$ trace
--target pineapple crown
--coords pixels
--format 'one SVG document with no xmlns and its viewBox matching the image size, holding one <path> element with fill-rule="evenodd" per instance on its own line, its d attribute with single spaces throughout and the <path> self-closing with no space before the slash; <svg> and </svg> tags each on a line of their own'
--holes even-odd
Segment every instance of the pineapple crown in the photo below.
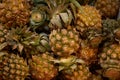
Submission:
<svg viewBox="0 0 120 80">
<path fill-rule="evenodd" d="M 6 47 L 9 46 L 13 47 L 9 49 L 16 50 L 16 49 L 21 53 L 24 51 L 28 53 L 30 48 L 31 50 L 30 54 L 31 53 L 33 52 L 31 51 L 36 51 L 36 53 L 39 52 L 43 52 L 52 50 L 51 49 L 49 43 L 49 39 L 47 34 L 45 33 L 41 33 L 39 34 L 35 32 L 30 31 L 30 30 L 31 29 L 26 26 L 22 27 L 13 28 L 10 30 L 8 32 L 5 36 L 5 41 L 1 44 L 0 45 L 0 50 L 2 50 Z M 37 48 L 37 51 L 36 50 Z"/>
<path fill-rule="evenodd" d="M 1 50 L 5 48 L 7 46 L 12 46 L 13 51 L 14 49 L 18 49 L 19 52 L 23 52 L 21 51 L 25 48 L 23 47 L 29 46 L 29 48 L 32 44 L 33 46 L 33 41 L 34 41 L 34 45 L 38 45 L 39 44 L 39 40 L 37 34 L 30 31 L 30 28 L 28 28 L 26 26 L 22 27 L 12 28 L 12 29 L 8 31 L 6 35 L 4 35 L 5 39 L 5 40 L 0 46 L 1 46 Z"/>
<path fill-rule="evenodd" d="M 44 23 L 47 19 L 47 17 L 48 19 L 47 14 L 45 10 L 46 6 L 47 5 L 42 4 L 38 5 L 38 6 L 33 8 L 31 12 L 30 23 L 30 24 L 33 29 L 35 29 L 40 26 L 44 24 Z"/>
<path fill-rule="evenodd" d="M 51 17 L 63 11 L 67 8 L 68 4 L 66 4 L 67 2 L 67 0 L 45 0 L 48 6 L 48 12 L 51 16 Z"/>
</svg>

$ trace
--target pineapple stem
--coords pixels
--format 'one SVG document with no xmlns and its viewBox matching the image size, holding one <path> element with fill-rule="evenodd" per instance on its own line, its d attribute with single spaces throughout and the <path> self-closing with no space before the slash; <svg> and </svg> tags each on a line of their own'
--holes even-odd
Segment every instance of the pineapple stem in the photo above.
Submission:
<svg viewBox="0 0 120 80">
<path fill-rule="evenodd" d="M 82 14 L 83 12 L 83 10 L 81 6 L 78 2 L 79 1 L 74 0 L 70 0 L 70 2 L 74 4 L 81 12 Z"/>
</svg>

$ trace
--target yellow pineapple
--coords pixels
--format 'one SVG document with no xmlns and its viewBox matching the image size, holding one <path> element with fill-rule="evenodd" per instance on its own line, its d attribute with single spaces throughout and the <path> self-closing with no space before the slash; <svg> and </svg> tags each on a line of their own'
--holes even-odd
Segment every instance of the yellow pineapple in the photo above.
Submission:
<svg viewBox="0 0 120 80">
<path fill-rule="evenodd" d="M 29 21 L 30 13 L 30 7 L 28 2 L 26 1 L 28 0 L 3 0 L 1 4 L 0 2 L 0 22 L 1 22 L 8 28 L 13 27 L 26 25 Z"/>
<path fill-rule="evenodd" d="M 81 46 L 78 51 L 77 56 L 85 61 L 86 64 L 89 65 L 92 63 L 93 63 L 97 60 L 97 56 L 98 48 L 93 48 L 88 45 L 88 43 L 86 43 L 83 39 L 81 42 Z"/>
<path fill-rule="evenodd" d="M 32 76 L 35 80 L 50 80 L 56 76 L 57 74 L 57 68 L 53 65 L 55 64 L 51 64 L 53 63 L 51 62 L 54 58 L 48 54 L 48 52 L 41 54 L 37 56 L 36 55 L 31 57 L 33 58 L 29 60 L 30 70 L 30 72 Z"/>
<path fill-rule="evenodd" d="M 55 54 L 61 57 L 67 57 L 71 55 L 72 53 L 76 53 L 76 52 L 79 48 L 79 44 L 80 40 L 78 32 L 74 29 L 70 30 L 64 29 L 59 29 L 51 31 L 49 38 L 50 42 L 50 44 L 51 48 L 54 53 Z"/>
<path fill-rule="evenodd" d="M 99 64 L 100 64 L 103 70 L 103 73 L 102 73 L 104 77 L 107 77 L 112 80 L 117 80 L 118 79 L 119 80 L 120 76 L 120 62 L 119 64 L 120 60 L 120 45 L 115 43 L 111 44 L 109 44 L 104 46 L 99 55 L 100 61 L 99 59 Z"/>
<path fill-rule="evenodd" d="M 61 79 L 65 78 L 65 80 L 89 80 L 89 79 L 91 75 L 91 71 L 90 73 L 89 68 L 86 64 L 85 66 L 85 62 L 81 59 L 80 59 L 75 56 L 70 56 L 66 58 L 61 58 L 54 61 L 55 62 L 59 64 L 58 69 L 59 67 L 59 72 L 61 73 L 63 78 Z"/>
<path fill-rule="evenodd" d="M 86 6 L 81 6 L 81 9 L 78 9 L 77 12 L 76 16 L 77 16 L 76 24 L 77 30 L 78 30 L 82 33 L 84 31 L 88 29 L 96 29 L 100 30 L 102 28 L 101 21 L 101 17 L 98 10 L 94 7 L 93 6 L 85 5 Z"/>
<path fill-rule="evenodd" d="M 97 0 L 95 4 L 96 8 L 99 10 L 100 10 L 101 15 L 105 17 L 106 18 L 112 18 L 117 16 L 119 10 L 119 6 L 120 4 L 119 0 Z"/>
<path fill-rule="evenodd" d="M 24 80 L 29 74 L 29 68 L 26 61 L 21 57 L 12 53 L 4 52 L 6 51 L 1 51 L 0 54 L 1 54 L 0 57 L 0 80 Z"/>
</svg>

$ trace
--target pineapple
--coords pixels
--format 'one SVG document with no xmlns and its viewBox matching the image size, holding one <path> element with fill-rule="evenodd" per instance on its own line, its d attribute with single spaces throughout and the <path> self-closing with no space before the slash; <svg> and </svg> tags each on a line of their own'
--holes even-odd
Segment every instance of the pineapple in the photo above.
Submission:
<svg viewBox="0 0 120 80">
<path fill-rule="evenodd" d="M 62 72 L 66 78 L 66 80 L 89 80 L 89 78 L 91 74 L 88 67 L 84 65 L 77 65 L 75 69 L 73 69 L 63 70 Z"/>
<path fill-rule="evenodd" d="M 6 51 L 1 51 L 0 54 L 1 54 L 0 57 L 0 79 L 3 80 L 25 80 L 25 79 L 29 73 L 27 72 L 29 72 L 29 68 L 26 61 L 21 57 L 12 53 L 4 52 Z"/>
<path fill-rule="evenodd" d="M 100 10 L 101 15 L 106 18 L 112 18 L 117 16 L 119 8 L 119 3 L 120 5 L 119 0 L 97 0 L 95 4 L 96 8 L 99 10 Z"/>
<path fill-rule="evenodd" d="M 57 74 L 57 69 L 52 62 L 51 62 L 54 58 L 48 54 L 48 52 L 47 52 L 45 53 L 44 53 L 38 56 L 36 56 L 36 55 L 31 57 L 33 58 L 29 60 L 30 70 L 30 72 L 32 76 L 35 80 L 50 80 L 56 76 Z"/>
<path fill-rule="evenodd" d="M 59 64 L 59 72 L 64 76 L 61 76 L 65 78 L 65 80 L 88 80 L 90 78 L 91 74 L 91 72 L 89 70 L 88 66 L 87 66 L 83 63 L 85 63 L 83 60 L 79 59 L 75 56 L 71 56 L 67 58 L 60 58 L 59 60 L 55 61 L 55 62 Z"/>
<path fill-rule="evenodd" d="M 7 34 L 8 30 L 1 24 L 0 25 L 0 44 L 1 44 L 6 40 L 4 36 Z"/>
<path fill-rule="evenodd" d="M 82 40 L 81 42 L 81 46 L 79 50 L 78 49 L 77 57 L 78 57 L 84 60 L 87 65 L 89 65 L 95 62 L 97 59 L 96 60 L 97 56 L 98 48 L 93 48 L 88 45 L 89 44 L 85 42 L 87 41 Z"/>
<path fill-rule="evenodd" d="M 49 38 L 50 42 L 51 49 L 54 53 L 55 54 L 61 57 L 67 57 L 71 55 L 72 53 L 76 53 L 76 52 L 79 48 L 79 44 L 80 40 L 78 32 L 74 29 L 69 30 L 65 29 L 59 29 L 51 31 Z"/>
<path fill-rule="evenodd" d="M 92 47 L 98 47 L 102 40 L 102 35 L 101 37 L 102 29 L 102 25 L 101 14 L 100 16 L 99 12 L 95 7 L 88 5 L 81 6 L 76 0 L 70 0 L 74 5 L 74 7 L 75 5 L 77 9 L 76 12 L 76 20 L 75 24 L 76 28 L 79 32 L 81 36 L 83 39 L 88 41 Z"/>
<path fill-rule="evenodd" d="M 101 30 L 102 26 L 101 24 L 102 22 L 101 17 L 98 10 L 94 7 L 92 6 L 86 5 L 84 6 L 79 6 L 81 7 L 78 6 L 76 17 L 76 27 L 77 29 L 81 34 L 85 31 L 89 29 L 94 29 Z"/>
<path fill-rule="evenodd" d="M 21 26 L 25 25 L 29 22 L 30 12 L 30 7 L 28 3 L 27 4 L 27 0 L 3 0 L 1 4 L 0 2 L 0 22 L 2 22 L 8 29 L 12 27 Z"/>
<path fill-rule="evenodd" d="M 116 79 L 120 78 L 120 62 L 119 64 L 120 60 L 120 45 L 115 43 L 112 44 L 104 46 L 99 55 L 99 59 L 100 57 L 99 62 L 99 63 L 101 66 L 103 70 L 103 73 L 102 73 L 104 77 L 107 77 L 112 80 L 116 80 Z"/>
</svg>

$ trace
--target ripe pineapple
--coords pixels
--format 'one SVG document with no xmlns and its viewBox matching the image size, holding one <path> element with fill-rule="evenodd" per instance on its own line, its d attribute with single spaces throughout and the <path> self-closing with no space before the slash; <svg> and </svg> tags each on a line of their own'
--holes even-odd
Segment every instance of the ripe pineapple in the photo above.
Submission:
<svg viewBox="0 0 120 80">
<path fill-rule="evenodd" d="M 90 73 L 88 66 L 86 66 L 84 61 L 82 59 L 78 59 L 76 56 L 72 56 L 72 55 L 66 58 L 62 58 L 64 57 L 58 59 L 58 58 L 55 60 L 54 61 L 57 65 L 58 63 L 58 66 L 59 72 L 61 76 L 60 80 L 89 80 L 89 79 L 91 75 L 91 71 Z"/>
<path fill-rule="evenodd" d="M 66 78 L 66 80 L 89 80 L 89 78 L 91 74 L 88 67 L 84 65 L 77 65 L 76 68 L 72 69 L 64 70 L 62 72 Z"/>
<path fill-rule="evenodd" d="M 47 52 L 45 53 L 44 53 L 38 56 L 36 56 L 36 55 L 31 57 L 33 58 L 29 60 L 30 70 L 30 72 L 32 76 L 35 80 L 50 80 L 56 76 L 57 74 L 57 69 L 52 62 L 51 62 L 54 58 L 48 54 L 48 52 Z"/>
<path fill-rule="evenodd" d="M 30 12 L 30 7 L 28 3 L 27 4 L 27 0 L 3 0 L 1 4 L 0 2 L 0 22 L 1 22 L 8 28 L 19 26 L 21 26 L 25 25 L 29 22 Z"/>
<path fill-rule="evenodd" d="M 88 29 L 96 29 L 101 30 L 102 27 L 101 22 L 102 22 L 101 17 L 98 10 L 94 7 L 92 6 L 86 5 L 84 6 L 79 6 L 81 7 L 77 6 L 79 7 L 77 10 L 77 14 L 76 15 L 77 19 L 76 21 L 76 25 L 77 31 L 78 29 L 81 34 Z M 80 8 L 82 9 L 79 9 Z"/>
<path fill-rule="evenodd" d="M 99 10 L 100 10 L 101 15 L 106 18 L 112 18 L 117 16 L 119 8 L 119 3 L 120 5 L 119 0 L 97 0 L 95 4 L 96 8 Z"/>
<path fill-rule="evenodd" d="M 78 51 L 77 56 L 78 57 L 84 60 L 87 65 L 91 65 L 90 64 L 95 62 L 97 59 L 98 46 L 97 48 L 94 48 L 90 47 L 88 43 L 85 43 L 87 42 L 82 40 L 81 43 L 81 45 Z"/>
<path fill-rule="evenodd" d="M 77 8 L 76 13 L 76 21 L 75 25 L 77 30 L 79 31 L 81 36 L 84 40 L 88 41 L 88 45 L 89 44 L 93 47 L 98 47 L 102 40 L 102 35 L 101 37 L 102 30 L 102 26 L 101 22 L 102 24 L 101 15 L 100 16 L 99 12 L 95 7 L 88 5 L 80 6 L 80 4 L 75 0 L 70 0 L 76 7 Z"/>
<path fill-rule="evenodd" d="M 0 25 L 0 44 L 1 44 L 5 41 L 5 37 L 3 37 L 7 34 L 8 30 L 1 24 Z"/>
<path fill-rule="evenodd" d="M 50 42 L 50 44 L 51 48 L 54 53 L 55 54 L 61 57 L 67 57 L 71 55 L 72 53 L 76 53 L 77 49 L 78 51 L 79 45 L 80 40 L 78 32 L 74 29 L 69 30 L 65 29 L 58 29 L 56 30 L 51 31 L 49 38 Z"/>
<path fill-rule="evenodd" d="M 116 43 L 108 45 L 107 45 L 103 47 L 102 51 L 100 52 L 99 56 L 100 60 L 99 58 L 99 63 L 103 69 L 103 76 L 106 77 L 107 77 L 112 80 L 116 80 L 116 79 L 120 78 L 120 62 L 119 64 L 120 60 L 120 45 L 118 44 L 114 44 Z"/>
<path fill-rule="evenodd" d="M 28 71 L 29 73 L 29 68 L 26 61 L 21 57 L 12 53 L 9 53 L 2 51 L 0 53 L 1 54 L 0 57 L 0 79 L 3 80 L 24 80 L 27 76 L 29 74 Z"/>
</svg>

